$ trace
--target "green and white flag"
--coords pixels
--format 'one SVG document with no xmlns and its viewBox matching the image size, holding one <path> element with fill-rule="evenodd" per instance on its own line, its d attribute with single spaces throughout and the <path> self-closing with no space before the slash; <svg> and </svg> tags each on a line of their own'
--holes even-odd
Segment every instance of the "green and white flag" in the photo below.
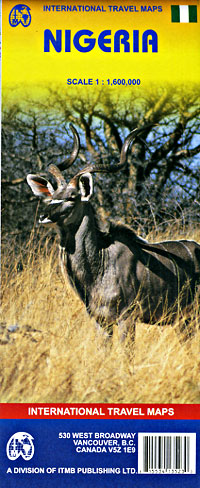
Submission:
<svg viewBox="0 0 200 488">
<path fill-rule="evenodd" d="M 171 8 L 171 21 L 173 22 L 186 23 L 193 22 L 197 22 L 197 6 L 195 5 L 172 5 Z"/>
</svg>

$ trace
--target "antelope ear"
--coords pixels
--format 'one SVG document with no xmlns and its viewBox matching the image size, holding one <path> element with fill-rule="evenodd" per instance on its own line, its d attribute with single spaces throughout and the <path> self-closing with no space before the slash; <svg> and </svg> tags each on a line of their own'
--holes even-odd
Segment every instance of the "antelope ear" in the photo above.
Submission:
<svg viewBox="0 0 200 488">
<path fill-rule="evenodd" d="M 79 188 L 81 195 L 81 200 L 84 201 L 88 201 L 91 197 L 93 194 L 93 179 L 91 174 L 90 173 L 86 173 L 82 175 L 81 175 L 79 179 Z"/>
<path fill-rule="evenodd" d="M 29 174 L 27 177 L 27 182 L 35 195 L 41 197 L 47 201 L 51 200 L 54 192 L 54 190 L 50 182 L 49 181 L 42 177 L 37 175 Z"/>
</svg>

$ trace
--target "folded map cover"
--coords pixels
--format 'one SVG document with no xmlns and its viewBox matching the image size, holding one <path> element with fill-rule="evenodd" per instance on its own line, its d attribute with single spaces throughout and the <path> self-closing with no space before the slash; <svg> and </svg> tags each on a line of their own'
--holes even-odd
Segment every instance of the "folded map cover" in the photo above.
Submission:
<svg viewBox="0 0 200 488">
<path fill-rule="evenodd" d="M 2 136 L 1 140 L 2 182 L 2 318 L 0 324 L 1 372 L 0 415 L 0 483 L 2 487 L 124 487 L 197 487 L 200 483 L 199 443 L 200 439 L 199 339 L 200 335 L 200 146 L 199 142 L 200 20 L 199 0 L 164 1 L 120 0 L 29 0 L 25 3 L 2 0 Z"/>
</svg>

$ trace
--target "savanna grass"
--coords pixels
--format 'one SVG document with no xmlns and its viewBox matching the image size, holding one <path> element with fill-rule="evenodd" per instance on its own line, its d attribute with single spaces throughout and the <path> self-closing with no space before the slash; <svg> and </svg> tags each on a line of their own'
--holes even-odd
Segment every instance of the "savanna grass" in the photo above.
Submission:
<svg viewBox="0 0 200 488">
<path fill-rule="evenodd" d="M 58 264 L 57 245 L 42 241 L 36 247 L 32 239 L 21 255 L 16 257 L 10 248 L 3 251 L 2 270 L 2 321 L 0 326 L 1 338 L 0 344 L 1 354 L 0 378 L 1 384 L 0 402 L 114 402 L 200 403 L 200 384 L 199 380 L 200 364 L 199 344 L 200 334 L 198 327 L 200 303 L 198 296 L 190 311 L 191 324 L 193 333 L 188 341 L 180 340 L 179 327 L 179 318 L 173 326 L 160 327 L 156 325 L 146 325 L 141 323 L 133 316 L 132 320 L 136 322 L 136 336 L 135 347 L 128 337 L 124 344 L 119 343 L 116 330 L 113 338 L 106 343 L 103 337 L 96 333 L 93 321 L 87 316 L 84 306 L 71 288 L 64 283 Z M 195 231 L 193 236 L 185 236 L 200 241 L 200 235 Z M 156 238 L 167 239 L 166 234 Z M 176 235 L 177 239 L 184 236 Z"/>
</svg>

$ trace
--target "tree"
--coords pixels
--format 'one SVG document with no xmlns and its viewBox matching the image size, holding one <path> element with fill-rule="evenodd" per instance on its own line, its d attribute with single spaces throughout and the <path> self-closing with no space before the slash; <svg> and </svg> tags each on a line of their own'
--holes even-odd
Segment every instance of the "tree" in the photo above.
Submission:
<svg viewBox="0 0 200 488">
<path fill-rule="evenodd" d="M 37 200 L 30 192 L 26 185 L 26 175 L 30 172 L 44 172 L 48 164 L 62 161 L 70 151 L 72 146 L 72 135 L 69 129 L 69 122 L 72 122 L 80 133 L 81 147 L 79 158 L 69 172 L 69 177 L 89 162 L 108 163 L 113 164 L 117 163 L 123 142 L 127 134 L 136 127 L 145 128 L 142 136 L 137 139 L 130 152 L 127 167 L 118 174 L 110 176 L 103 174 L 95 176 L 96 188 L 95 203 L 102 215 L 120 219 L 137 227 L 145 234 L 154 225 L 165 225 L 171 218 L 182 219 L 186 223 L 199 222 L 200 182 L 200 162 L 199 158 L 200 146 L 197 140 L 199 133 L 199 118 L 200 108 L 198 87 L 194 86 L 189 90 L 184 90 L 180 86 L 176 90 L 169 87 L 135 92 L 129 89 L 128 96 L 121 91 L 100 90 L 86 93 L 80 97 L 80 91 L 72 90 L 69 93 L 51 85 L 48 89 L 48 97 L 35 101 L 31 98 L 11 106 L 8 102 L 3 109 L 2 132 L 2 183 L 3 221 L 5 233 L 18 232 L 25 239 L 33 224 Z"/>
</svg>

